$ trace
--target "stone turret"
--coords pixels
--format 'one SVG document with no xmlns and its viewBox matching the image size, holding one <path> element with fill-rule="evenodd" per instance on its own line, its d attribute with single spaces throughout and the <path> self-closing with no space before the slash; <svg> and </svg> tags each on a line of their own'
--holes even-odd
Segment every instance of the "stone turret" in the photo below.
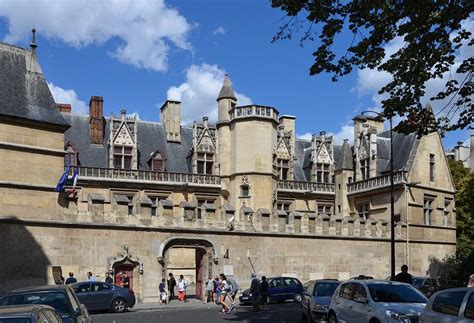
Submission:
<svg viewBox="0 0 474 323">
<path fill-rule="evenodd" d="M 229 122 L 229 112 L 232 108 L 236 106 L 237 102 L 237 98 L 235 96 L 230 79 L 229 75 L 225 73 L 223 84 L 217 99 L 218 105 L 218 123 L 225 122 Z"/>
</svg>

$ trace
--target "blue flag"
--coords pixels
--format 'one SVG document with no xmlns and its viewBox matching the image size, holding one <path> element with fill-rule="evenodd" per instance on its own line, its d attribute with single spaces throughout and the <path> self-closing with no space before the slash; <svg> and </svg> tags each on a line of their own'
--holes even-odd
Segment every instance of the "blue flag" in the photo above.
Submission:
<svg viewBox="0 0 474 323">
<path fill-rule="evenodd" d="M 62 176 L 59 180 L 57 185 L 54 191 L 56 192 L 63 191 L 66 184 L 67 178 L 68 180 L 68 175 L 70 167 L 68 164 Z"/>
</svg>

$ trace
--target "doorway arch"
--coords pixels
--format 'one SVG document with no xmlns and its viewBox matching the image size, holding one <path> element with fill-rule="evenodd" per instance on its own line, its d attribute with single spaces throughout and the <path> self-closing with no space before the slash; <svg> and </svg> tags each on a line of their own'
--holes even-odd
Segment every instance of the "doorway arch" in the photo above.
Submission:
<svg viewBox="0 0 474 323">
<path fill-rule="evenodd" d="M 174 262 L 170 257 L 170 249 L 174 248 L 178 249 L 194 249 L 194 260 L 193 264 L 195 272 L 194 271 L 195 285 L 195 297 L 202 300 L 205 296 L 205 282 L 207 278 L 214 275 L 213 268 L 218 262 L 218 256 L 217 251 L 213 242 L 207 239 L 202 238 L 180 237 L 173 237 L 167 239 L 160 245 L 158 261 L 162 267 L 162 277 L 168 278 L 169 265 Z"/>
</svg>

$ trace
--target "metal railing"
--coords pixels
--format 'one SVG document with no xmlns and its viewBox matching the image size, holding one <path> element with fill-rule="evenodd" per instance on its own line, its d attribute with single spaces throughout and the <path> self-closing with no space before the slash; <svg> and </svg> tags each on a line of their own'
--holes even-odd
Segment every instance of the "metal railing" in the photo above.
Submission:
<svg viewBox="0 0 474 323">
<path fill-rule="evenodd" d="M 386 175 L 383 175 L 347 184 L 349 194 L 350 193 L 366 190 L 390 186 L 390 174 Z M 401 171 L 393 173 L 394 179 L 394 184 L 402 183 L 406 181 L 406 171 Z"/>
<path fill-rule="evenodd" d="M 277 186 L 278 189 L 293 190 L 307 191 L 322 192 L 334 192 L 334 184 L 330 183 L 323 183 L 311 182 L 299 181 L 279 180 Z"/>
<path fill-rule="evenodd" d="M 174 184 L 174 183 L 179 184 L 185 183 L 192 184 L 215 185 L 220 185 L 221 181 L 220 177 L 215 175 L 208 175 L 184 173 L 159 172 L 140 170 L 131 170 L 107 168 L 85 167 L 80 166 L 78 174 L 79 179 L 111 179 L 137 181 L 164 182 Z M 71 166 L 70 171 L 70 175 L 74 174 L 75 169 Z"/>
</svg>

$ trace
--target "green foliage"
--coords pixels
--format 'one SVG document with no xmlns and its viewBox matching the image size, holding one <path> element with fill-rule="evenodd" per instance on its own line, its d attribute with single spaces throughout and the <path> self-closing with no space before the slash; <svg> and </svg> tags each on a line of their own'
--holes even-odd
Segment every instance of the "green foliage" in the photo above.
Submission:
<svg viewBox="0 0 474 323">
<path fill-rule="evenodd" d="M 452 266 L 451 278 L 465 282 L 466 277 L 474 272 L 474 174 L 464 167 L 462 162 L 450 160 L 449 164 L 455 185 L 457 190 L 456 197 L 457 238 L 457 246 L 456 255 L 446 259 L 447 263 Z"/>
<path fill-rule="evenodd" d="M 392 80 L 379 90 L 379 94 L 384 95 L 382 106 L 386 116 L 398 115 L 405 118 L 396 128 L 404 132 L 416 132 L 421 135 L 437 130 L 446 131 L 465 128 L 474 121 L 474 112 L 472 98 L 474 91 L 473 73 L 474 69 L 474 57 L 468 57 L 460 63 L 455 61 L 461 45 L 474 46 L 474 41 L 469 30 L 462 23 L 474 13 L 474 4 L 473 0 L 439 1 L 426 0 L 384 1 L 360 1 L 356 0 L 342 1 L 318 0 L 272 0 L 272 7 L 282 9 L 289 17 L 272 40 L 293 39 L 294 34 L 301 33 L 300 45 L 309 40 L 317 40 L 319 47 L 313 52 L 314 62 L 310 69 L 310 74 L 314 75 L 326 72 L 332 74 L 333 82 L 350 73 L 354 67 L 363 69 L 369 68 L 388 73 L 392 76 Z M 445 89 L 430 99 L 448 101 L 436 119 L 430 109 L 424 109 L 421 100 L 426 92 L 426 85 L 429 80 L 442 78 L 449 71 L 450 77 L 445 80 Z M 352 33 L 352 43 L 343 45 L 346 53 L 338 56 L 334 50 L 337 36 L 344 33 Z M 392 41 L 399 41 L 401 45 L 389 57 L 385 47 Z"/>
</svg>

